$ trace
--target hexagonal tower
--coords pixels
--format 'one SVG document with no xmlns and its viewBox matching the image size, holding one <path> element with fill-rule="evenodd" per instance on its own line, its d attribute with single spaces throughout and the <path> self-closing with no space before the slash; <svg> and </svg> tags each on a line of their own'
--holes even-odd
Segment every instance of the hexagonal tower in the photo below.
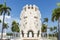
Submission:
<svg viewBox="0 0 60 40">
<path fill-rule="evenodd" d="M 42 27 L 41 22 L 41 14 L 38 7 L 35 5 L 26 5 L 25 7 L 24 5 L 22 12 L 21 10 L 20 19 L 20 36 L 21 40 L 35 40 L 33 39 L 39 40 L 41 37 L 41 25 Z"/>
</svg>

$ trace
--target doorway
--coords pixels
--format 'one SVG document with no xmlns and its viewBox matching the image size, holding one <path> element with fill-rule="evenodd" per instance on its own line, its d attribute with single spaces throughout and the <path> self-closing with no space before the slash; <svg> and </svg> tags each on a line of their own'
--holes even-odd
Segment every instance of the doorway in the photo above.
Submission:
<svg viewBox="0 0 60 40">
<path fill-rule="evenodd" d="M 34 34 L 32 30 L 29 30 L 27 34 L 27 37 L 34 37 Z"/>
</svg>

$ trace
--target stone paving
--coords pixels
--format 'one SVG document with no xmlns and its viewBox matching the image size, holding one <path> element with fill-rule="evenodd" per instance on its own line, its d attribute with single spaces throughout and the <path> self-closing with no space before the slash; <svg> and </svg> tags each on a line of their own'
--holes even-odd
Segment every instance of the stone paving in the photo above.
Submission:
<svg viewBox="0 0 60 40">
<path fill-rule="evenodd" d="M 51 38 L 40 38 L 40 40 L 57 40 L 57 38 L 55 37 Z M 13 40 L 22 40 L 20 39 L 10 39 Z"/>
<path fill-rule="evenodd" d="M 40 38 L 40 40 L 57 40 L 57 38 L 55 37 L 52 37 L 48 38 Z M 22 40 L 20 38 L 16 38 L 14 39 L 3 39 L 6 40 Z M 0 40 L 1 40 L 1 39 L 0 38 Z"/>
</svg>

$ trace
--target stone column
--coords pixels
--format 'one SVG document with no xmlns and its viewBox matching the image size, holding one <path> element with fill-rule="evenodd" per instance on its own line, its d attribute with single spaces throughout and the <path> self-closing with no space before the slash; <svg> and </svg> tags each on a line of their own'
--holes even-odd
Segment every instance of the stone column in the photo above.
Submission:
<svg viewBox="0 0 60 40">
<path fill-rule="evenodd" d="M 34 37 L 37 37 L 37 33 L 34 33 Z"/>
<path fill-rule="evenodd" d="M 20 37 L 21 39 L 22 35 L 20 32 Z"/>
<path fill-rule="evenodd" d="M 39 34 L 39 37 L 41 37 L 41 34 Z"/>
<path fill-rule="evenodd" d="M 39 36 L 41 39 L 41 32 L 40 30 Z"/>
<path fill-rule="evenodd" d="M 24 37 L 27 37 L 27 33 L 24 33 Z"/>
</svg>

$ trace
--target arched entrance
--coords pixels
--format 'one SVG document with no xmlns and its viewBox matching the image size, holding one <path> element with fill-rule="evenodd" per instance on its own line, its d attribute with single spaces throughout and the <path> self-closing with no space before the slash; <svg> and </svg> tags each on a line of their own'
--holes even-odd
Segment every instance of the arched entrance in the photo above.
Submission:
<svg viewBox="0 0 60 40">
<path fill-rule="evenodd" d="M 32 30 L 29 30 L 27 34 L 27 37 L 34 37 L 34 34 Z"/>
<path fill-rule="evenodd" d="M 37 36 L 38 37 L 39 37 L 40 31 L 38 31 Z"/>
<path fill-rule="evenodd" d="M 22 37 L 24 37 L 24 33 L 22 29 L 21 34 L 22 32 Z"/>
</svg>

